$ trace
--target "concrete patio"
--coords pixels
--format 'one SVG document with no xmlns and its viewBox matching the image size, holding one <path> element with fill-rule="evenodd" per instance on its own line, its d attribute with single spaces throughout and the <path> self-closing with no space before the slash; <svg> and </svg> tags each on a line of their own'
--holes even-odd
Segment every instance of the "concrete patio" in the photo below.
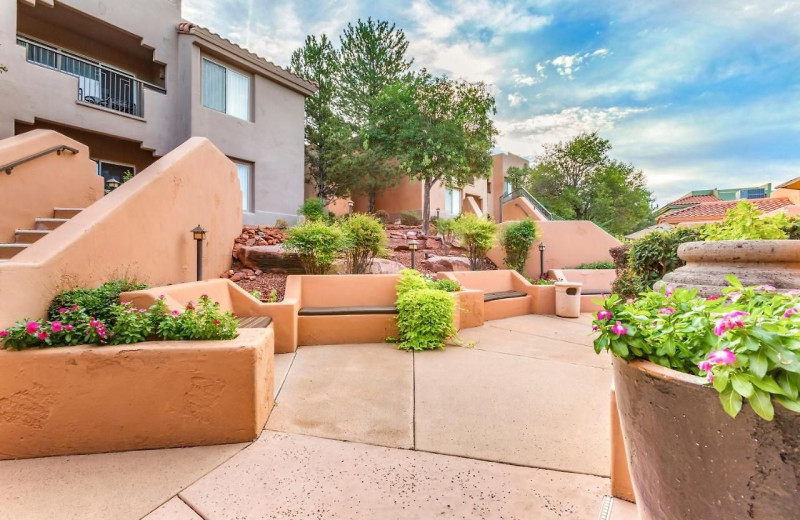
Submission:
<svg viewBox="0 0 800 520">
<path fill-rule="evenodd" d="M 384 344 L 301 347 L 296 353 L 276 355 L 276 405 L 259 440 L 246 444 L 37 459 L 0 462 L 0 519 L 87 519 L 208 520 L 283 518 L 503 518 L 508 519 L 597 518 L 609 489 L 609 456 L 608 394 L 611 377 L 609 356 L 593 354 L 587 316 L 571 320 L 537 314 L 489 322 L 460 334 L 475 346 L 412 354 Z M 635 507 L 614 500 L 611 519 L 635 519 Z"/>
</svg>

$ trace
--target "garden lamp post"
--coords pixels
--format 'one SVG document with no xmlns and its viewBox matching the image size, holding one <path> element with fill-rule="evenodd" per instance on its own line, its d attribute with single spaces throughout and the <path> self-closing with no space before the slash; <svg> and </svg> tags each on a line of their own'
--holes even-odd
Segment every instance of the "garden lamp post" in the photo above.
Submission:
<svg viewBox="0 0 800 520">
<path fill-rule="evenodd" d="M 438 220 L 440 216 L 440 208 L 437 207 L 436 210 L 436 216 Z"/>
<path fill-rule="evenodd" d="M 353 212 L 354 207 L 354 203 L 351 199 L 350 201 L 348 201 L 349 214 L 352 214 Z"/>
<path fill-rule="evenodd" d="M 202 264 L 203 257 L 202 248 L 202 244 L 206 234 L 206 230 L 199 225 L 195 228 L 190 231 L 193 235 L 193 239 L 196 241 L 197 247 L 197 281 L 202 281 L 203 277 Z"/>
<path fill-rule="evenodd" d="M 541 241 L 538 247 L 540 254 L 540 278 L 543 278 L 545 274 L 544 265 L 544 258 L 545 244 Z"/>
<path fill-rule="evenodd" d="M 415 269 L 415 256 L 417 248 L 418 242 L 416 239 L 417 234 L 413 231 L 409 231 L 406 236 L 408 240 L 408 246 L 411 253 L 411 269 Z"/>
</svg>

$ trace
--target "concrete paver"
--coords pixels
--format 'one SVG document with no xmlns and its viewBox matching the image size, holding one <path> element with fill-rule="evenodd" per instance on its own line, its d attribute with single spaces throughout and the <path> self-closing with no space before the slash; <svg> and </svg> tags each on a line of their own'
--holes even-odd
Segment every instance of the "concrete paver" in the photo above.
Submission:
<svg viewBox="0 0 800 520">
<path fill-rule="evenodd" d="M 297 351 L 290 375 L 285 381 L 276 405 L 267 423 L 267 429 L 392 447 L 409 448 L 413 446 L 413 355 L 386 344 L 367 344 L 302 347 Z"/>
<path fill-rule="evenodd" d="M 584 314 L 579 318 L 574 319 L 543 315 L 524 315 L 487 322 L 486 326 L 493 328 L 500 328 L 515 331 L 537 337 L 544 337 L 592 347 L 593 341 L 590 324 Z"/>
<path fill-rule="evenodd" d="M 137 519 L 151 512 L 187 486 L 219 465 L 244 448 L 247 444 L 228 445 L 57 457 L 2 461 L 0 467 L 0 520 L 114 520 Z"/>
<path fill-rule="evenodd" d="M 199 516 L 177 496 L 171 499 L 156 510 L 146 516 L 143 520 L 204 520 Z"/>
<path fill-rule="evenodd" d="M 503 519 L 510 520 L 589 519 L 597 516 L 603 494 L 607 492 L 607 480 L 598 477 L 541 470 L 413 451 L 388 448 L 289 434 L 269 432 L 235 457 L 182 492 L 180 496 L 206 520 L 250 520 L 274 518 L 370 519 Z"/>
<path fill-rule="evenodd" d="M 465 348 L 452 348 L 444 351 L 416 353 L 415 358 L 415 427 L 416 449 L 434 452 L 530 466 L 607 476 L 610 468 L 608 393 L 612 378 L 610 369 L 489 352 Z"/>
<path fill-rule="evenodd" d="M 286 353 L 282 354 L 274 354 L 274 396 L 277 398 L 288 374 L 296 353 Z"/>
</svg>

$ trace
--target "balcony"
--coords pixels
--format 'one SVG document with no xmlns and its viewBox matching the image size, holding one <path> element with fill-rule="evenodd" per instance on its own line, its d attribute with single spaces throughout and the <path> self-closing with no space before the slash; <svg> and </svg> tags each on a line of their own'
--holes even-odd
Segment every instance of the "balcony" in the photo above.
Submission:
<svg viewBox="0 0 800 520">
<path fill-rule="evenodd" d="M 76 97 L 77 101 L 93 105 L 140 118 L 144 117 L 144 88 L 150 89 L 162 93 L 166 93 L 165 89 L 138 79 L 132 75 L 100 63 L 91 61 L 44 43 L 18 36 L 17 43 L 26 48 L 26 57 L 28 62 L 74 76 L 78 79 Z"/>
</svg>

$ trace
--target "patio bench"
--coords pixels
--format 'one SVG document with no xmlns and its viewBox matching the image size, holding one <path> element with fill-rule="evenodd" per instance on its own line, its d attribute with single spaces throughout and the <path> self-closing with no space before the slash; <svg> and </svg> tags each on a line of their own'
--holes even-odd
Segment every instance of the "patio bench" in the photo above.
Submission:
<svg viewBox="0 0 800 520">
<path fill-rule="evenodd" d="M 342 307 L 309 307 L 301 308 L 298 313 L 299 316 L 328 316 L 351 315 L 392 315 L 398 312 L 396 306 L 346 306 Z"/>
<path fill-rule="evenodd" d="M 484 302 L 490 302 L 507 299 L 514 298 L 526 297 L 527 293 L 519 291 L 511 290 L 506 291 L 490 292 L 484 293 Z"/>
<path fill-rule="evenodd" d="M 459 282 L 465 289 L 478 291 L 482 292 L 484 320 L 492 320 L 534 313 L 552 313 L 554 309 L 554 288 L 546 286 L 534 286 L 514 270 L 502 270 L 484 271 L 465 271 L 443 272 L 436 274 L 440 278 L 444 278 Z"/>
<path fill-rule="evenodd" d="M 265 328 L 269 326 L 272 322 L 272 318 L 265 316 L 251 316 L 249 317 L 240 317 L 238 320 L 238 328 Z"/>
</svg>

